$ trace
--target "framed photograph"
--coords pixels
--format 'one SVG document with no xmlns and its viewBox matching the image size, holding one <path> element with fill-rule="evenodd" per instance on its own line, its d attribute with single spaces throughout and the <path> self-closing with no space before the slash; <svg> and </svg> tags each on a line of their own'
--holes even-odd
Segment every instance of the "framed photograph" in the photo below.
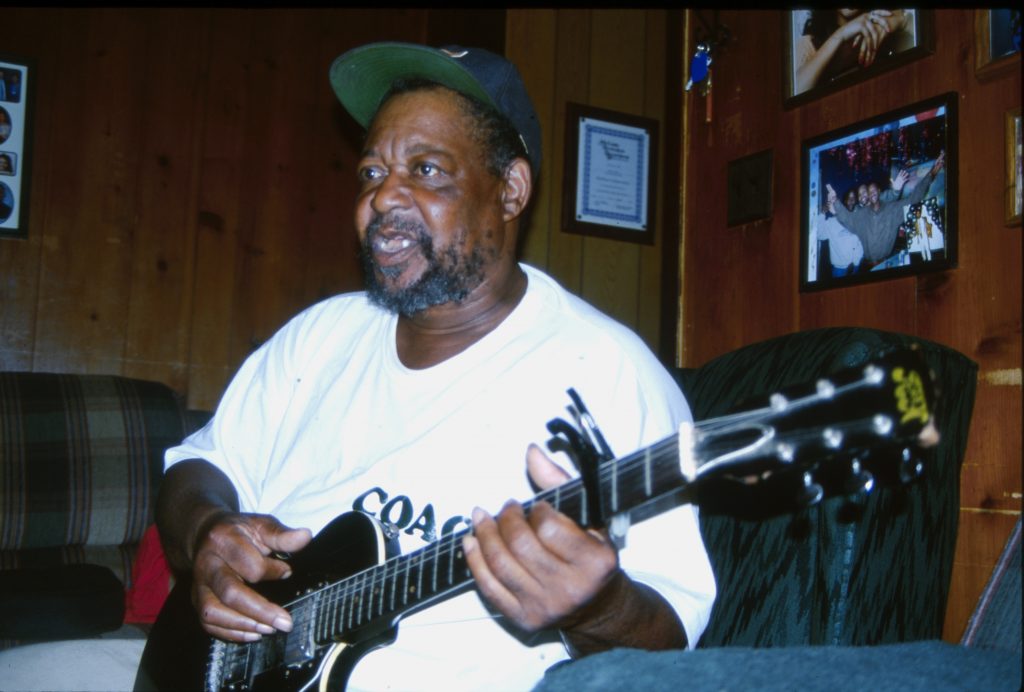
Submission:
<svg viewBox="0 0 1024 692">
<path fill-rule="evenodd" d="M 1019 107 L 1006 113 L 1005 120 L 1005 136 L 1006 144 L 1005 153 L 1006 169 L 1005 202 L 1006 221 L 1007 225 L 1021 225 L 1024 206 L 1024 196 L 1022 192 L 1022 160 L 1021 108 Z"/>
<path fill-rule="evenodd" d="M 934 49 L 933 11 L 920 9 L 848 9 L 822 8 L 783 11 L 784 65 L 785 76 L 784 105 L 788 108 L 846 87 L 932 53 Z"/>
<path fill-rule="evenodd" d="M 805 141 L 802 146 L 802 179 L 800 291 L 814 291 L 953 268 L 957 262 L 957 93 L 947 93 Z"/>
<path fill-rule="evenodd" d="M 773 150 L 769 149 L 729 162 L 727 166 L 727 226 L 735 226 L 769 218 L 772 214 L 773 184 L 772 170 L 773 166 Z"/>
<path fill-rule="evenodd" d="M 977 9 L 975 13 L 975 41 L 976 75 L 980 81 L 986 81 L 1011 72 L 1015 69 L 1019 70 L 1021 62 L 1021 11 L 1017 9 Z"/>
<path fill-rule="evenodd" d="M 31 115 L 31 106 L 34 87 L 34 70 L 31 62 L 0 54 L 0 238 L 27 238 L 28 221 Z"/>
<path fill-rule="evenodd" d="M 567 103 L 565 171 L 563 189 L 563 230 L 567 232 L 646 244 L 654 244 L 654 216 L 658 143 L 658 124 L 656 120 L 572 103 Z"/>
</svg>

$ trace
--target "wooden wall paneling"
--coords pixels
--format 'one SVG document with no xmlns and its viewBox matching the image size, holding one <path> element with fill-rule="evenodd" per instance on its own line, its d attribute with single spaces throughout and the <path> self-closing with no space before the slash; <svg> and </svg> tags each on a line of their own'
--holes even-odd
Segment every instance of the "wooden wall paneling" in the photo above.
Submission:
<svg viewBox="0 0 1024 692">
<path fill-rule="evenodd" d="M 348 10 L 324 10 L 315 30 L 316 61 L 313 73 L 315 88 L 308 129 L 312 144 L 308 185 L 306 190 L 310 233 L 306 249 L 306 265 L 302 295 L 304 303 L 311 304 L 337 293 L 359 289 L 364 285 L 359 256 L 359 244 L 353 221 L 354 202 L 358 189 L 356 170 L 362 143 L 363 132 L 337 101 L 328 79 L 329 66 L 348 47 L 339 43 L 335 27 L 350 19 Z"/>
<path fill-rule="evenodd" d="M 250 96 L 247 81 L 253 12 L 244 10 L 218 9 L 211 13 L 206 65 L 203 70 L 205 111 L 202 123 L 203 139 L 198 167 L 199 185 L 196 215 L 192 222 L 196 228 L 193 276 L 188 383 L 187 387 L 189 406 L 210 410 L 216 405 L 229 378 L 238 364 L 232 357 L 231 346 L 235 322 L 234 309 L 240 248 L 240 226 L 243 213 L 243 156 L 248 108 Z"/>
<path fill-rule="evenodd" d="M 547 253 L 549 271 L 569 290 L 578 295 L 582 294 L 583 258 L 584 237 L 564 232 L 562 225 L 564 176 L 567 166 L 575 166 L 575 162 L 565 160 L 566 134 L 566 103 L 571 102 L 585 104 L 589 103 L 591 66 L 590 59 L 592 37 L 591 26 L 592 9 L 558 9 L 556 13 L 556 30 L 557 40 L 554 65 L 551 69 L 555 82 L 555 107 L 547 151 L 550 161 L 550 174 L 545 185 L 550 191 L 551 207 Z"/>
<path fill-rule="evenodd" d="M 128 309 L 123 375 L 166 382 L 179 392 L 186 389 L 194 261 L 197 162 L 202 136 L 202 118 L 205 102 L 204 75 L 209 23 L 208 10 L 161 9 L 149 14 L 141 116 L 143 132 L 140 149 L 137 217 Z"/>
<path fill-rule="evenodd" d="M 665 152 L 663 194 L 659 214 L 662 220 L 662 261 L 661 315 L 659 323 L 659 339 L 654 350 L 663 362 L 677 366 L 682 363 L 681 323 L 682 319 L 681 301 L 684 266 L 684 180 L 687 119 L 683 106 L 685 75 L 689 68 L 686 42 L 689 13 L 681 8 L 666 11 L 664 31 L 665 35 L 665 82 L 663 86 L 664 119 L 663 151 Z"/>
<path fill-rule="evenodd" d="M 976 395 L 975 408 L 961 480 L 961 506 L 983 511 L 1020 511 L 1022 472 L 1020 463 L 1006 463 L 1011 460 L 1021 460 L 1020 439 L 1007 437 L 1002 431 L 1018 429 L 1022 417 L 1022 407 L 1019 371 L 1007 370 L 998 373 L 980 373 Z"/>
<path fill-rule="evenodd" d="M 317 87 L 303 25 L 307 14 L 276 9 L 258 13 L 254 21 L 248 61 L 246 130 L 243 154 L 242 206 L 245 210 L 240 238 L 243 251 L 236 284 L 234 313 L 237 317 L 233 335 L 232 362 L 240 362 L 268 338 L 296 312 L 300 301 L 297 288 L 302 282 L 302 254 L 295 249 L 304 247 L 309 237 L 309 228 L 292 195 L 301 193 L 300 185 L 306 181 L 305 158 L 308 154 L 306 135 L 309 92 Z"/>
<path fill-rule="evenodd" d="M 74 11 L 61 26 L 63 34 L 58 50 L 59 73 L 48 77 L 58 81 L 58 103 L 55 107 L 51 159 L 41 164 L 50 170 L 49 198 L 51 203 L 42 232 L 44 249 L 41 260 L 34 370 L 121 373 L 137 211 L 141 114 L 146 64 L 138 57 L 145 54 L 146 11 L 121 8 Z"/>
<path fill-rule="evenodd" d="M 657 121 L 659 125 L 659 145 L 652 153 L 656 160 L 655 207 L 651 210 L 651 219 L 655 226 L 655 244 L 651 246 L 639 245 L 638 296 L 636 311 L 635 330 L 653 350 L 661 341 L 660 333 L 663 301 L 674 301 L 675 287 L 667 287 L 663 291 L 662 254 L 676 250 L 666 244 L 665 218 L 662 212 L 666 201 L 666 194 L 679 194 L 666 188 L 667 162 L 676 160 L 664 145 L 669 141 L 667 129 L 676 125 L 665 118 L 666 40 L 665 25 L 668 13 L 664 10 L 644 10 L 644 27 L 643 110 L 641 114 Z"/>
<path fill-rule="evenodd" d="M 35 104 L 32 151 L 32 186 L 29 213 L 29 230 L 27 239 L 0 239 L 0 359 L 0 370 L 32 370 L 36 334 L 36 315 L 39 291 L 39 269 L 43 243 L 41 230 L 44 226 L 48 200 L 47 167 L 39 164 L 50 157 L 53 128 L 51 124 L 56 100 L 56 77 L 59 65 L 52 55 L 61 35 L 58 16 L 52 11 L 44 12 L 5 7 L 5 22 L 20 29 L 5 36 L 6 51 L 13 55 L 32 57 L 36 60 Z"/>
<path fill-rule="evenodd" d="M 963 508 L 960 514 L 957 544 L 942 637 L 947 642 L 960 642 L 967 624 L 992 573 L 993 568 L 1001 553 L 1006 541 L 1019 517 L 1019 510 L 994 512 Z"/>
<path fill-rule="evenodd" d="M 556 119 L 558 100 L 556 96 L 556 80 L 552 65 L 556 64 L 557 26 L 555 9 L 526 9 L 507 11 L 505 56 L 517 66 L 533 102 L 542 129 L 542 163 L 533 193 L 531 208 L 520 229 L 520 256 L 523 261 L 539 268 L 547 268 L 549 261 L 549 246 L 553 235 L 559 233 L 559 220 L 555 215 L 558 208 L 556 199 L 561 189 L 561 168 L 555 166 L 561 159 L 555 147 L 557 132 L 560 124 Z"/>
<path fill-rule="evenodd" d="M 818 292 L 802 294 L 799 300 L 800 329 L 835 326 L 861 326 L 906 333 L 915 333 L 918 315 L 915 296 L 917 284 L 913 277 L 864 285 L 858 285 Z"/>
<path fill-rule="evenodd" d="M 1005 227 L 1002 217 L 1003 141 L 1002 119 L 1007 109 L 1019 104 L 1020 72 L 1008 73 L 992 84 L 979 82 L 970 59 L 973 49 L 973 10 L 936 10 L 936 51 L 931 55 L 787 111 L 780 102 L 776 67 L 755 70 L 736 68 L 758 64 L 758 55 L 782 55 L 762 27 L 779 23 L 779 12 L 722 12 L 719 17 L 735 38 L 715 60 L 714 70 L 715 120 L 709 127 L 699 121 L 700 111 L 691 99 L 687 178 L 685 310 L 686 365 L 695 365 L 745 343 L 786 331 L 836 325 L 866 326 L 918 335 L 955 348 L 979 363 L 980 379 L 962 480 L 961 522 L 944 638 L 957 641 L 1021 506 L 1021 229 Z M 947 91 L 959 92 L 958 267 L 948 271 L 799 295 L 797 259 L 801 196 L 800 150 L 803 140 Z M 776 204 L 767 245 L 758 245 L 751 231 L 724 228 L 722 212 L 699 201 L 724 198 L 717 179 L 721 163 L 758 149 L 736 146 L 745 139 L 757 146 L 765 133 L 776 150 Z M 737 238 L 751 257 L 737 256 Z"/>
<path fill-rule="evenodd" d="M 591 62 L 590 105 L 635 114 L 642 114 L 644 101 L 644 81 L 645 53 L 636 46 L 643 46 L 646 39 L 645 13 L 626 10 L 594 10 L 591 16 L 592 39 L 590 57 Z M 585 237 L 583 247 L 584 266 L 582 296 L 614 318 L 635 328 L 639 298 L 639 248 L 636 244 L 591 237 Z"/>
</svg>

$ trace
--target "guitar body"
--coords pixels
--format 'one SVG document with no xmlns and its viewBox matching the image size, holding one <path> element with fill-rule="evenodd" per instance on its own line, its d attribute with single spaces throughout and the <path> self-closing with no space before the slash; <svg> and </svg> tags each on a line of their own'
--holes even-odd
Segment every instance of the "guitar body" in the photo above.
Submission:
<svg viewBox="0 0 1024 692">
<path fill-rule="evenodd" d="M 395 641 L 397 625 L 382 626 L 372 623 L 340 641 L 313 647 L 306 659 L 292 665 L 287 664 L 288 634 L 280 633 L 262 638 L 261 647 L 245 644 L 236 645 L 215 640 L 204 631 L 191 601 L 191 581 L 181 580 L 172 590 L 147 640 L 136 682 L 136 690 L 205 690 L 236 689 L 285 691 L 290 690 L 343 690 L 354 665 L 365 653 Z M 259 592 L 284 607 L 298 596 L 380 563 L 397 551 L 397 541 L 389 541 L 376 521 L 366 514 L 351 512 L 340 516 L 327 525 L 305 548 L 290 559 L 293 575 L 287 580 L 262 583 L 256 587 Z M 222 658 L 219 669 L 210 664 L 218 656 Z M 234 666 L 222 660 L 233 656 L 237 660 Z"/>
</svg>

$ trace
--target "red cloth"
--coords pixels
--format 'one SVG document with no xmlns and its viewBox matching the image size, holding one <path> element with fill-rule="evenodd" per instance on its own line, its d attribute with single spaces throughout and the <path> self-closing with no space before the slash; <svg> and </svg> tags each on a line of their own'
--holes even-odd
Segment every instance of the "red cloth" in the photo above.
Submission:
<svg viewBox="0 0 1024 692">
<path fill-rule="evenodd" d="M 125 601 L 125 623 L 154 623 L 173 583 L 173 577 L 165 558 L 156 525 L 151 525 L 146 531 L 140 543 L 132 571 L 132 586 L 126 590 Z"/>
</svg>

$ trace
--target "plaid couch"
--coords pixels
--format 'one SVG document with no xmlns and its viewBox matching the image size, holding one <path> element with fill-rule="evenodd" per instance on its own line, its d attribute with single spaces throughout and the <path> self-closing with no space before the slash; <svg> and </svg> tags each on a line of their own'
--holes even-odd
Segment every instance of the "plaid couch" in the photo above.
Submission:
<svg viewBox="0 0 1024 692">
<path fill-rule="evenodd" d="M 163 452 L 205 421 L 209 414 L 187 411 L 182 398 L 164 384 L 116 376 L 13 372 L 1 372 L 0 381 L 0 640 L 55 639 L 91 635 L 120 626 L 124 611 L 124 590 L 130 586 L 133 560 L 144 533 L 153 520 L 155 499 L 162 472 Z"/>
</svg>

